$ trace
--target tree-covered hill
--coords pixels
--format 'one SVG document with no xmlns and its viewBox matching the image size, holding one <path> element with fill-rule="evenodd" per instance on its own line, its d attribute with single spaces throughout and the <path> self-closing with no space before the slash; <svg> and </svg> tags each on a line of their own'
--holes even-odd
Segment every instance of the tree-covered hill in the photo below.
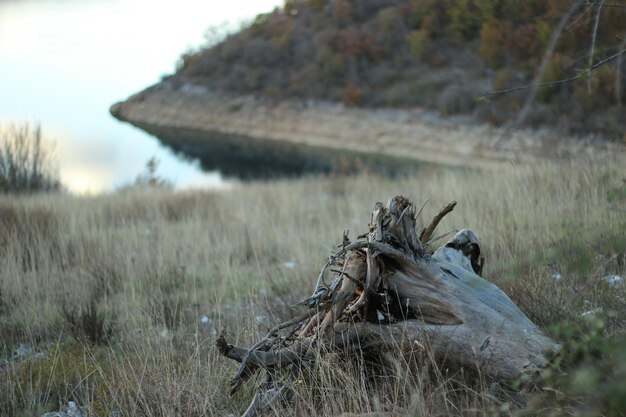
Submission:
<svg viewBox="0 0 626 417">
<path fill-rule="evenodd" d="M 177 76 L 220 90 L 261 95 L 272 98 L 292 97 L 340 101 L 350 106 L 384 107 L 405 107 L 422 106 L 435 109 L 444 114 L 471 114 L 483 121 L 500 124 L 513 120 L 522 107 L 529 90 L 524 90 L 478 99 L 482 92 L 506 89 L 532 83 L 555 28 L 566 13 L 574 8 L 546 65 L 543 81 L 548 82 L 575 76 L 589 66 L 590 53 L 593 48 L 592 66 L 624 49 L 626 41 L 626 2 L 622 0 L 577 2 L 563 0 L 287 0 L 282 8 L 258 16 L 247 27 L 209 48 L 183 56 Z M 585 74 L 574 82 L 557 84 L 541 88 L 524 123 L 531 126 L 548 125 L 574 133 L 597 131 L 621 140 L 626 130 L 626 63 L 621 63 L 622 56 L 592 70 L 590 81 Z"/>
</svg>

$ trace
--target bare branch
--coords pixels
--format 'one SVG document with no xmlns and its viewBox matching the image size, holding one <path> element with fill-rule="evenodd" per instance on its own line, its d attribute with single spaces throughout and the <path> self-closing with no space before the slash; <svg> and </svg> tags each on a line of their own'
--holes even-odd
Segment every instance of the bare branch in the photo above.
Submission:
<svg viewBox="0 0 626 417">
<path fill-rule="evenodd" d="M 615 88 L 614 89 L 615 93 L 615 97 L 618 107 L 622 107 L 622 75 L 621 77 L 622 72 L 623 54 L 620 54 L 617 61 L 616 66 Z M 626 35 L 622 40 L 620 48 L 623 52 L 626 51 Z"/>
<path fill-rule="evenodd" d="M 619 52 L 595 64 L 591 67 L 587 69 L 579 71 L 576 75 L 560 80 L 548 82 L 544 82 L 537 84 L 532 84 L 501 90 L 485 92 L 478 96 L 479 99 L 484 99 L 489 96 L 504 94 L 529 89 L 535 89 L 548 86 L 563 84 L 575 81 L 579 79 L 589 71 L 597 68 L 615 59 L 619 58 L 626 53 L 626 48 L 622 48 Z"/>
<path fill-rule="evenodd" d="M 594 27 L 592 34 L 592 39 L 589 56 L 588 66 L 589 70 L 587 73 L 587 89 L 590 94 L 591 92 L 591 81 L 592 67 L 595 47 L 597 32 L 600 18 L 602 9 L 605 0 L 600 0 L 596 13 Z"/>
<path fill-rule="evenodd" d="M 561 18 L 557 26 L 552 33 L 548 46 L 545 52 L 539 69 L 534 79 L 533 84 L 523 106 L 516 119 L 515 125 L 519 126 L 523 123 L 534 101 L 537 90 L 537 85 L 541 84 L 549 61 L 553 54 L 555 48 L 565 26 L 575 12 L 583 2 L 583 0 L 577 0 Z"/>
<path fill-rule="evenodd" d="M 435 216 L 428 227 L 421 232 L 420 237 L 420 241 L 424 244 L 431 240 L 438 225 L 443 218 L 448 214 L 453 211 L 457 203 L 456 201 L 453 201 L 441 209 L 439 213 Z"/>
<path fill-rule="evenodd" d="M 605 7 L 609 7 L 622 9 L 626 10 L 626 5 L 617 4 L 611 3 L 607 3 L 609 4 L 605 4 Z"/>
</svg>

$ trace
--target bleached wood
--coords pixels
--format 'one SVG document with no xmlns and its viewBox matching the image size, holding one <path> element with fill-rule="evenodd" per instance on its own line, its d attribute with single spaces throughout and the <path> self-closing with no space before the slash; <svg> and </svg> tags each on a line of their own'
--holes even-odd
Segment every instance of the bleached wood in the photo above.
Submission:
<svg viewBox="0 0 626 417">
<path fill-rule="evenodd" d="M 455 203 L 447 204 L 418 238 L 415 206 L 404 197 L 398 196 L 389 200 L 387 204 L 376 203 L 369 225 L 369 233 L 358 237 L 365 238 L 351 243 L 345 233 L 339 251 L 326 260 L 317 281 L 313 295 L 297 305 L 310 308 L 307 317 L 292 320 L 276 327 L 251 349 L 243 349 L 227 344 L 224 338 L 217 340 L 221 354 L 242 363 L 232 382 L 234 391 L 257 370 L 266 369 L 269 382 L 264 385 L 265 394 L 255 396 L 251 410 L 256 410 L 262 398 L 276 398 L 275 392 L 284 392 L 285 386 L 272 386 L 272 374 L 279 368 L 290 366 L 292 376 L 303 366 L 323 357 L 323 352 L 349 353 L 354 350 L 373 353 L 389 352 L 400 353 L 415 346 L 430 350 L 431 356 L 443 362 L 477 370 L 486 376 L 503 380 L 512 380 L 527 372 L 534 372 L 546 365 L 545 352 L 559 348 L 496 285 L 480 277 L 484 260 L 477 237 L 471 230 L 463 229 L 432 254 L 424 244 L 429 241 L 442 218 L 454 209 Z M 321 275 L 333 265 L 341 267 L 328 287 L 322 286 Z M 290 330 L 292 337 L 278 337 L 279 330 Z M 379 309 L 370 315 L 372 308 Z"/>
</svg>

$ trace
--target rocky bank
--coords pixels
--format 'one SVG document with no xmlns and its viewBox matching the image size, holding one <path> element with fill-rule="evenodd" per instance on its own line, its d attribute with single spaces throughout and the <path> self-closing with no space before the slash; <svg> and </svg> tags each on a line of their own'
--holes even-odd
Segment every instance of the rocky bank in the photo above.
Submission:
<svg viewBox="0 0 626 417">
<path fill-rule="evenodd" d="M 545 129 L 540 131 L 522 130 L 509 130 L 476 123 L 467 118 L 443 118 L 433 113 L 418 109 L 375 109 L 349 108 L 340 104 L 320 102 L 291 100 L 276 102 L 268 99 L 249 96 L 237 96 L 215 92 L 191 82 L 171 77 L 112 106 L 111 113 L 117 118 L 145 129 L 166 128 L 170 130 L 182 129 L 247 137 L 251 143 L 311 147 L 376 155 L 428 162 L 452 166 L 475 167 L 496 167 L 500 164 L 512 162 L 520 163 L 545 159 L 566 159 L 583 155 L 598 157 L 624 152 L 624 146 L 595 137 L 576 138 L 563 136 Z M 187 139 L 181 137 L 179 145 L 184 146 Z M 204 146 L 202 142 L 193 146 Z"/>
</svg>

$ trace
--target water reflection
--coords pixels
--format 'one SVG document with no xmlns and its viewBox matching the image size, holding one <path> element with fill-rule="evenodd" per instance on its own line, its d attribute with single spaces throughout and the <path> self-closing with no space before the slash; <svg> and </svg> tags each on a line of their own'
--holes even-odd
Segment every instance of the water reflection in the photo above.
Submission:
<svg viewBox="0 0 626 417">
<path fill-rule="evenodd" d="M 268 140 L 263 141 L 242 136 L 177 128 L 173 129 L 146 125 L 141 127 L 158 138 L 163 143 L 182 156 L 199 160 L 204 170 L 209 171 L 217 170 L 225 177 L 245 180 L 258 179 L 272 179 L 298 176 L 311 173 L 332 173 L 349 174 L 355 172 L 369 171 L 390 176 L 396 176 L 416 171 L 419 167 L 415 161 L 369 154 L 360 154 L 332 149 L 328 149 Z"/>
<path fill-rule="evenodd" d="M 159 173 L 181 188 L 196 186 L 211 187 L 222 183 L 219 173 L 204 173 L 198 165 L 182 160 L 143 131 L 117 121 L 111 117 L 108 110 L 111 104 L 159 80 L 162 75 L 172 73 L 181 53 L 202 43 L 205 28 L 227 20 L 236 21 L 271 9 L 282 0 L 232 0 L 228 2 L 197 0 L 180 0 L 176 2 L 156 2 L 148 0 L 26 0 L 14 1 L 0 0 L 0 123 L 28 120 L 41 123 L 45 138 L 52 139 L 57 143 L 62 181 L 73 192 L 102 192 L 130 182 L 142 171 L 147 160 L 155 156 L 160 162 Z"/>
<path fill-rule="evenodd" d="M 219 172 L 205 172 L 197 160 L 182 159 L 171 151 L 152 140 L 147 141 L 142 139 L 153 153 L 141 152 L 142 147 L 128 146 L 126 155 L 123 149 L 111 145 L 110 141 L 96 137 L 73 138 L 67 133 L 48 136 L 65 138 L 56 147 L 61 169 L 60 168 L 61 183 L 72 192 L 82 194 L 95 194 L 105 191 L 114 190 L 132 183 L 139 174 L 144 171 L 147 160 L 153 156 L 159 162 L 158 169 L 158 174 L 174 184 L 177 189 L 200 188 L 219 188 L 227 185 Z"/>
</svg>

